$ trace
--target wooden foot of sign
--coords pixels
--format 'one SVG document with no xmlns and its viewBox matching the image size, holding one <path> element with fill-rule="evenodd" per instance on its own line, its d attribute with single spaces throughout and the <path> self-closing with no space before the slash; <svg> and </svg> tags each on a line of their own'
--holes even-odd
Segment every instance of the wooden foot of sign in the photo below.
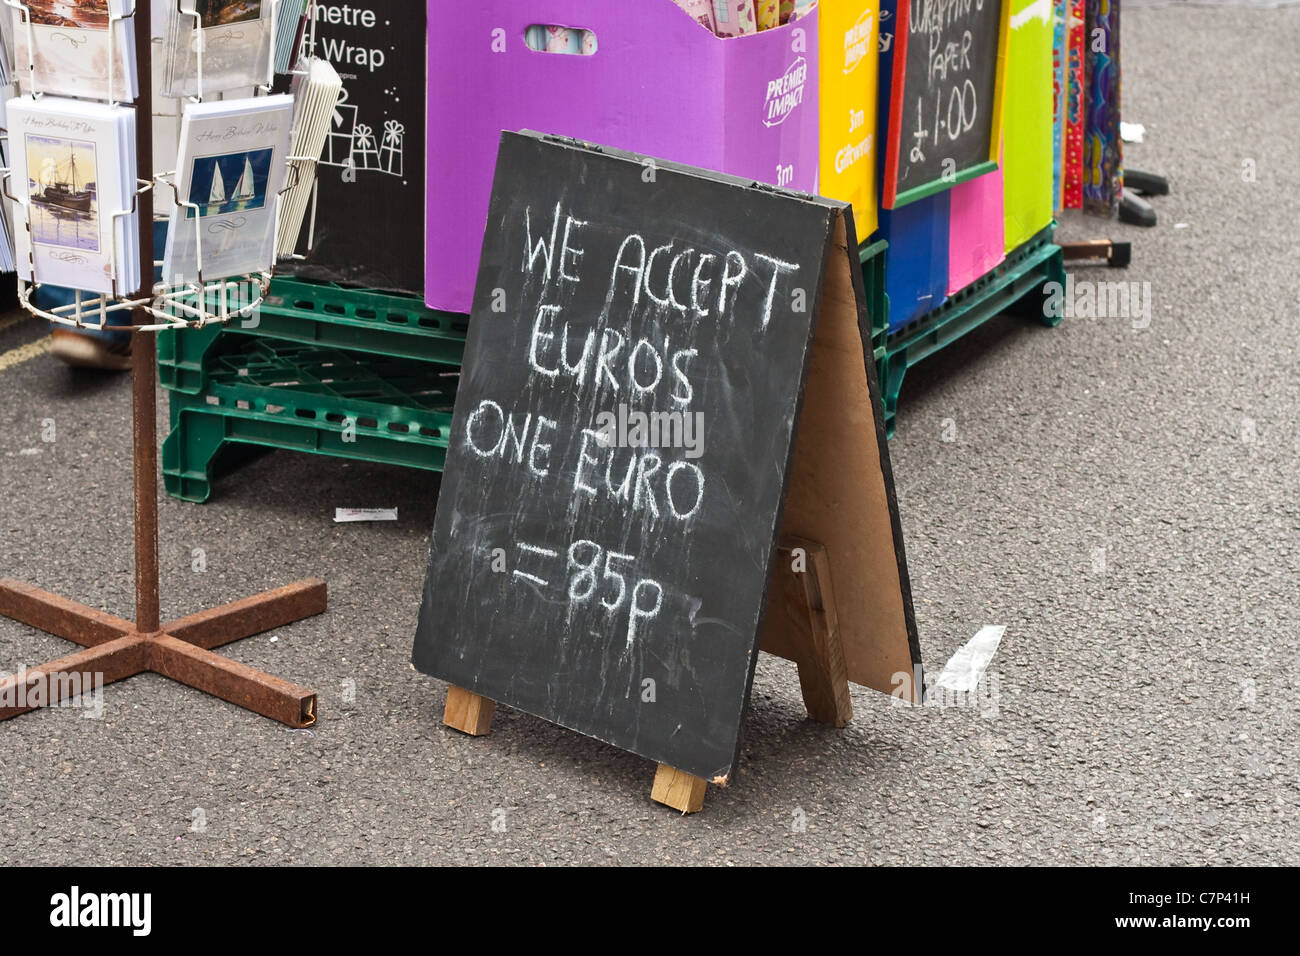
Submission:
<svg viewBox="0 0 1300 956">
<path fill-rule="evenodd" d="M 698 812 L 702 809 L 707 783 L 704 779 L 676 769 L 665 764 L 658 764 L 651 795 L 653 801 L 668 806 L 685 814 Z"/>
<path fill-rule="evenodd" d="M 415 668 L 450 685 L 445 722 L 472 735 L 489 731 L 493 700 L 642 756 L 659 767 L 653 798 L 688 813 L 700 808 L 704 787 L 732 781 L 759 650 L 796 662 L 808 714 L 837 728 L 852 719 L 848 681 L 911 701 L 919 699 L 919 652 L 851 209 L 847 205 L 545 135 L 503 133 L 494 189 L 429 554 L 429 567 L 412 658 Z"/>
<path fill-rule="evenodd" d="M 473 736 L 482 736 L 489 733 L 496 704 L 489 699 L 455 686 L 449 686 L 446 701 L 443 720 L 444 724 L 463 733 Z"/>
<path fill-rule="evenodd" d="M 784 642 L 773 640 L 778 656 L 788 656 L 796 663 L 806 709 L 810 719 L 839 728 L 847 725 L 853 717 L 846 665 L 839 637 L 827 551 L 820 543 L 790 535 L 782 536 L 771 588 L 783 595 L 784 616 L 768 634 L 784 634 Z M 708 781 L 665 764 L 659 764 L 651 791 L 651 799 L 686 814 L 700 811 Z M 488 735 L 496 704 L 490 699 L 453 685 L 448 688 L 443 720 L 444 725 L 472 736 Z"/>
</svg>

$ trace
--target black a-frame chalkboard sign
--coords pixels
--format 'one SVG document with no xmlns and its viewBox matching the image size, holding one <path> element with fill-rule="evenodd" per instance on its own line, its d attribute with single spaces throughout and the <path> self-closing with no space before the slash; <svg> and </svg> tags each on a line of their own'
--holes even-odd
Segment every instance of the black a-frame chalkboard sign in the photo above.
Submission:
<svg viewBox="0 0 1300 956">
<path fill-rule="evenodd" d="M 445 721 L 470 733 L 484 733 L 498 701 L 660 762 L 655 798 L 683 809 L 698 809 L 705 783 L 726 784 L 735 772 L 744 715 L 760 646 L 797 661 L 811 714 L 841 725 L 849 716 L 846 679 L 911 700 L 917 691 L 919 655 L 849 205 L 544 135 L 505 133 L 502 139 L 413 656 L 417 669 L 451 683 Z"/>
</svg>

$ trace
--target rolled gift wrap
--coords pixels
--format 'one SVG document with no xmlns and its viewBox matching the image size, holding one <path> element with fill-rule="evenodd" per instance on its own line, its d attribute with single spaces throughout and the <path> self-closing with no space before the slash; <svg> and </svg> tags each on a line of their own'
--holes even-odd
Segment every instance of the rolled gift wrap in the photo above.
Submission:
<svg viewBox="0 0 1300 956">
<path fill-rule="evenodd" d="M 720 36 L 726 37 L 752 34 L 758 32 L 758 28 L 754 5 L 754 0 L 713 0 L 715 19 L 715 32 Z"/>
<path fill-rule="evenodd" d="M 712 32 L 716 33 L 713 4 L 711 0 L 673 0 L 677 5 L 700 24 Z"/>
</svg>

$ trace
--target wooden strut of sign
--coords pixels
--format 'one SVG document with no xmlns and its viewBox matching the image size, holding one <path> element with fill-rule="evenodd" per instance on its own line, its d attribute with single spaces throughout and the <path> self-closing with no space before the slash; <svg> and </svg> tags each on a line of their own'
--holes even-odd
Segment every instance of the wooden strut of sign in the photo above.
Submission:
<svg viewBox="0 0 1300 956">
<path fill-rule="evenodd" d="M 796 663 L 808 716 L 839 728 L 851 722 L 850 681 L 917 704 L 920 696 L 919 651 L 887 458 L 878 392 L 871 385 L 871 355 L 864 355 L 861 279 L 843 213 L 836 220 L 816 320 L 815 336 L 807 373 L 762 631 L 761 649 Z M 651 798 L 686 814 L 701 810 L 707 784 L 713 782 L 660 763 Z M 474 736 L 488 734 L 496 702 L 453 684 L 448 690 L 444 716 L 445 725 Z"/>
<path fill-rule="evenodd" d="M 785 533 L 779 546 L 772 588 L 780 590 L 786 612 L 778 625 L 784 625 L 785 641 L 777 653 L 791 657 L 797 665 L 803 699 L 809 718 L 841 729 L 853 719 L 844 653 L 840 640 L 827 551 L 821 544 Z M 651 799 L 686 814 L 701 810 L 708 781 L 661 763 L 656 772 Z M 444 725 L 475 737 L 489 733 L 496 703 L 457 686 L 449 686 L 443 718 Z M 765 639 L 763 650 L 772 652 Z"/>
</svg>

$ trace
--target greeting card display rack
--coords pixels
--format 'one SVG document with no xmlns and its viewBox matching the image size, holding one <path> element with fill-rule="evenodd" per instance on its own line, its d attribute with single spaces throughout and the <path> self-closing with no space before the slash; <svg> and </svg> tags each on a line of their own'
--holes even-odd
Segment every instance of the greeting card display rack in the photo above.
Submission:
<svg viewBox="0 0 1300 956">
<path fill-rule="evenodd" d="M 109 328 L 134 331 L 132 355 L 135 593 L 135 621 L 131 622 L 14 580 L 0 580 L 0 614 L 83 646 L 83 650 L 0 681 L 0 721 L 140 673 L 154 672 L 293 727 L 307 727 L 316 721 L 316 693 L 214 653 L 214 648 L 324 612 L 327 600 L 326 582 L 311 578 L 164 624 L 160 622 L 158 542 L 158 446 L 156 428 L 157 331 L 169 328 L 193 328 L 247 316 L 259 307 L 270 280 L 270 272 L 210 282 L 203 280 L 200 248 L 198 282 L 156 286 L 151 275 L 153 213 L 151 47 L 151 0 L 137 0 L 129 14 L 111 17 L 109 32 L 109 92 L 113 93 L 113 45 L 117 21 L 133 18 L 139 88 L 136 131 L 137 185 L 130 209 L 113 213 L 115 245 L 117 241 L 116 220 L 122 216 L 138 215 L 142 288 L 122 297 L 114 274 L 110 292 L 87 300 L 78 292 L 72 304 L 45 310 L 34 304 L 31 293 L 41 285 L 32 265 L 32 282 L 19 281 L 20 301 L 30 312 L 62 325 L 94 330 Z M 130 311 L 130 327 L 108 326 L 109 315 Z M 30 31 L 30 12 L 19 0 L 4 0 L 5 4 L 23 10 Z M 4 193 L 25 207 L 30 231 L 30 207 L 10 195 L 6 171 Z M 302 157 L 288 157 L 296 175 Z M 29 53 L 29 79 L 36 74 Z"/>
</svg>

